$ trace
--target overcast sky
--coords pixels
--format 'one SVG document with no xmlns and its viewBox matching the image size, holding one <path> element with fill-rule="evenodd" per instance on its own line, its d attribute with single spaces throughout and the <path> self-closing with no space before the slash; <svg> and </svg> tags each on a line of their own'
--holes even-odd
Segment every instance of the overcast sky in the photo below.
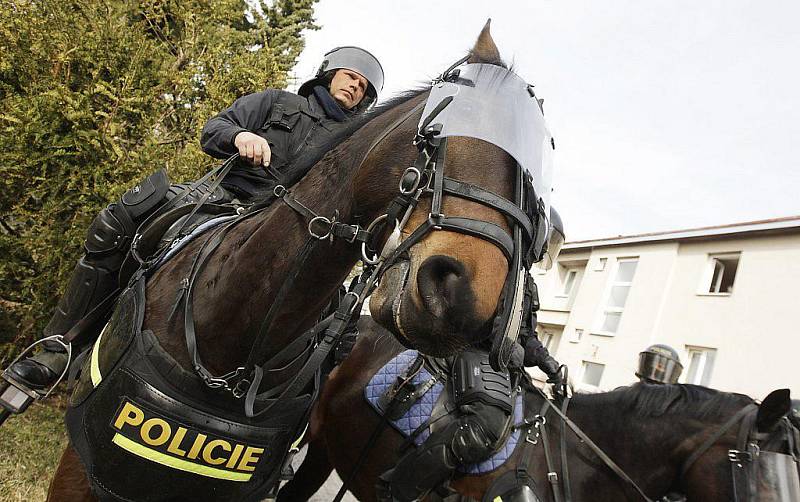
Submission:
<svg viewBox="0 0 800 502">
<path fill-rule="evenodd" d="M 360 45 L 378 56 L 387 74 L 383 97 L 416 86 L 441 72 L 470 48 L 487 18 L 492 18 L 492 34 L 505 60 L 513 63 L 517 73 L 536 86 L 538 96 L 545 99 L 546 118 L 557 143 L 554 203 L 564 218 L 568 240 L 704 226 L 800 214 L 800 27 L 800 1 L 569 1 L 435 1 L 321 0 L 316 7 L 316 18 L 321 30 L 306 34 L 306 48 L 295 71 L 300 80 L 312 75 L 326 50 L 339 45 Z"/>
</svg>

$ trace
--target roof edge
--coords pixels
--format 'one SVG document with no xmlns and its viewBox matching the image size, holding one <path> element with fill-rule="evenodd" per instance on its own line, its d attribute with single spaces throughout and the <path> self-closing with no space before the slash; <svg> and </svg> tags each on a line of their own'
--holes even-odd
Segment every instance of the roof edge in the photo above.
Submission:
<svg viewBox="0 0 800 502">
<path fill-rule="evenodd" d="M 717 236 L 785 230 L 795 228 L 800 229 L 800 215 L 735 223 L 720 225 L 700 227 L 688 229 L 646 233 L 577 241 L 570 241 L 564 244 L 563 250 L 622 245 L 666 241 L 677 241 L 687 239 L 698 239 Z"/>
</svg>

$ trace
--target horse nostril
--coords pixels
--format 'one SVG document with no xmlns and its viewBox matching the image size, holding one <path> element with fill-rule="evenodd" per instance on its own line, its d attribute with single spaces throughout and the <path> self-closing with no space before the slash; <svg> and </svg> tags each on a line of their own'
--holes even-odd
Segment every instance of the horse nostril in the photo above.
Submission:
<svg viewBox="0 0 800 502">
<path fill-rule="evenodd" d="M 425 308 L 436 317 L 443 318 L 454 308 L 458 308 L 459 304 L 467 301 L 471 297 L 469 284 L 464 266 L 458 261 L 450 257 L 438 255 L 427 258 L 420 267 L 417 273 L 417 287 Z"/>
</svg>

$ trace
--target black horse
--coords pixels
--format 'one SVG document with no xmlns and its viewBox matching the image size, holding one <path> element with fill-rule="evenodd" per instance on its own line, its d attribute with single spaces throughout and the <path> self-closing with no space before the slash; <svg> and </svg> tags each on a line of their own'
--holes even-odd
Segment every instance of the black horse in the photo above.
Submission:
<svg viewBox="0 0 800 502">
<path fill-rule="evenodd" d="M 732 501 L 734 488 L 728 451 L 736 448 L 738 425 L 730 428 L 704 450 L 703 443 L 744 407 L 755 406 L 755 401 L 746 395 L 726 393 L 695 385 L 659 385 L 637 384 L 606 393 L 573 395 L 566 414 L 654 501 L 671 492 L 686 494 L 689 501 Z M 363 317 L 359 324 L 360 338 L 351 355 L 330 376 L 316 410 L 309 435 L 309 451 L 295 478 L 280 491 L 278 501 L 283 502 L 307 500 L 323 483 L 334 468 L 343 480 L 349 476 L 369 438 L 381 419 L 363 397 L 364 387 L 377 370 L 403 350 L 391 334 L 369 319 Z M 596 452 L 568 428 L 562 430 L 560 418 L 552 410 L 547 415 L 548 443 L 555 461 L 557 476 L 564 482 L 561 460 L 561 435 L 565 433 L 569 486 L 574 501 L 641 501 L 642 497 L 599 458 Z M 463 495 L 480 500 L 495 480 L 516 467 L 526 457 L 530 475 L 542 501 L 554 501 L 548 479 L 548 466 L 541 437 L 536 446 L 519 447 L 504 466 L 489 474 L 478 476 L 460 476 L 450 486 Z M 379 475 L 393 466 L 402 453 L 403 437 L 391 427 L 386 427 L 365 457 L 349 489 L 361 501 L 375 501 L 375 485 Z M 772 392 L 758 407 L 756 423 L 758 431 L 770 434 L 790 411 L 789 390 Z M 543 398 L 529 386 L 525 399 L 525 417 L 533 417 L 542 412 Z M 782 436 L 776 433 L 777 444 L 760 444 L 764 449 L 781 449 Z M 759 500 L 781 500 L 767 487 Z M 687 462 L 696 452 L 699 456 L 687 466 Z"/>
</svg>

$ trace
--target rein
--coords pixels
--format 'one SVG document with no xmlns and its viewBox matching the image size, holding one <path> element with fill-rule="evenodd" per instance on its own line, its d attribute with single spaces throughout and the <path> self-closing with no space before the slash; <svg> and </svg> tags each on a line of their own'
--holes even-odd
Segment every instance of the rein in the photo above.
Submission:
<svg viewBox="0 0 800 502">
<path fill-rule="evenodd" d="M 571 502 L 571 490 L 569 486 L 569 478 L 567 472 L 565 449 L 564 425 L 573 431 L 577 437 L 591 449 L 604 464 L 638 493 L 642 500 L 649 502 L 654 502 L 623 469 L 616 464 L 609 456 L 586 435 L 580 427 L 567 417 L 566 410 L 569 398 L 565 398 L 564 411 L 554 404 L 536 387 L 530 384 L 544 400 L 540 413 L 531 421 L 526 420 L 529 424 L 533 424 L 537 431 L 537 436 L 532 441 L 526 436 L 526 441 L 535 445 L 535 441 L 541 434 L 548 470 L 548 481 L 551 485 L 556 502 L 562 502 L 562 497 L 558 474 L 555 470 L 548 444 L 545 426 L 547 422 L 546 417 L 548 410 L 552 409 L 562 423 L 561 435 L 561 449 L 562 471 L 565 484 L 566 501 Z M 529 428 L 528 435 L 532 432 Z"/>
<path fill-rule="evenodd" d="M 684 463 L 681 469 L 680 477 L 684 478 L 690 469 L 699 458 L 708 450 L 727 432 L 736 424 L 744 419 L 747 414 L 753 414 L 754 418 L 758 408 L 757 404 L 749 404 L 741 409 L 724 423 L 721 427 L 706 439 L 692 454 Z"/>
<path fill-rule="evenodd" d="M 210 258 L 232 228 L 246 219 L 262 212 L 270 206 L 258 205 L 213 232 L 204 243 L 193 261 L 189 275 L 182 281 L 173 312 L 184 303 L 184 328 L 187 348 L 195 371 L 208 387 L 226 389 L 237 398 L 245 397 L 245 413 L 249 418 L 264 414 L 284 398 L 293 397 L 303 390 L 315 375 L 340 337 L 355 312 L 359 310 L 365 298 L 365 284 L 358 284 L 346 295 L 336 313 L 304 333 L 265 362 L 266 342 L 273 322 L 309 257 L 320 241 L 339 238 L 349 243 L 356 243 L 364 247 L 374 239 L 372 228 L 366 229 L 338 221 L 338 211 L 330 218 L 318 214 L 299 200 L 284 185 L 277 185 L 273 191 L 274 197 L 284 203 L 305 220 L 309 237 L 296 256 L 287 277 L 282 283 L 270 308 L 260 324 L 245 364 L 223 375 L 215 376 L 204 366 L 197 347 L 192 305 L 192 295 L 196 281 Z M 292 379 L 262 394 L 257 394 L 264 373 L 282 369 L 274 367 L 288 355 L 294 354 L 299 348 L 303 349 L 291 362 L 307 354 L 307 361 Z M 392 123 L 369 148 L 361 163 L 378 144 L 422 107 L 424 102 L 404 114 Z M 269 398 L 276 397 L 275 402 L 261 410 L 254 410 L 256 397 Z M 227 167 L 237 154 L 222 165 Z M 198 208 L 205 200 L 198 201 Z M 370 283 L 377 283 L 377 276 Z"/>
</svg>

